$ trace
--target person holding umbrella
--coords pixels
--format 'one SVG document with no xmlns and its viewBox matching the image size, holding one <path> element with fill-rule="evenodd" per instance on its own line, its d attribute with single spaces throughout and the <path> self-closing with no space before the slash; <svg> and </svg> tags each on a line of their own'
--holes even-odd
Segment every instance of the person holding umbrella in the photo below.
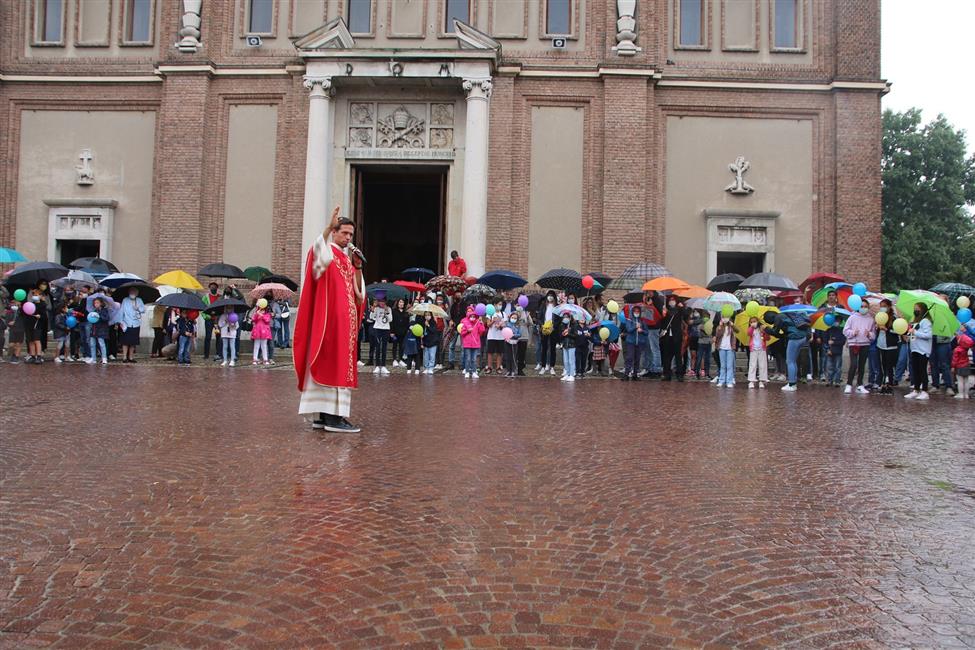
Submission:
<svg viewBox="0 0 975 650">
<path fill-rule="evenodd" d="M 209 312 L 203 311 L 205 335 L 204 333 L 204 360 L 210 359 L 211 339 L 216 336 L 217 340 L 214 348 L 215 352 L 220 349 L 219 334 L 219 328 L 217 328 L 217 334 L 214 335 L 214 330 L 216 326 L 216 322 Z M 219 284 L 212 280 L 208 285 L 208 293 L 203 296 L 203 302 L 208 306 L 220 299 Z M 220 358 L 218 354 L 214 354 L 213 360 L 215 361 Z"/>
<path fill-rule="evenodd" d="M 239 328 L 239 315 L 235 313 L 233 306 L 227 305 L 217 321 L 217 326 L 219 330 L 222 343 L 222 359 L 221 366 L 226 366 L 235 367 L 237 358 L 237 350 L 236 345 L 237 335 Z"/>
<path fill-rule="evenodd" d="M 912 379 L 912 391 L 905 395 L 905 399 L 928 400 L 928 365 L 932 350 L 932 324 L 928 305 L 922 302 L 917 302 L 914 306 L 914 319 L 908 331 L 911 355 Z"/>
<path fill-rule="evenodd" d="M 43 351 L 46 347 L 49 316 L 51 306 L 47 283 L 44 279 L 37 283 L 36 287 L 29 292 L 27 301 L 34 307 L 21 308 L 22 315 L 26 316 L 25 323 L 25 335 L 28 345 L 28 355 L 24 363 L 40 364 L 44 362 Z"/>
<path fill-rule="evenodd" d="M 123 363 L 135 363 L 134 354 L 139 342 L 142 318 L 146 311 L 145 304 L 138 294 L 138 289 L 133 287 L 128 290 L 128 295 L 121 301 L 121 327 L 122 331 L 121 340 Z"/>
</svg>

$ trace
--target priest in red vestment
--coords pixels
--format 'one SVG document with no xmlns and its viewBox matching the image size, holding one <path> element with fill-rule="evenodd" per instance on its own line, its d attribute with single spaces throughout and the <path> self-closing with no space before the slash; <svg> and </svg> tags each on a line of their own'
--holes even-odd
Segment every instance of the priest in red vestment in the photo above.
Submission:
<svg viewBox="0 0 975 650">
<path fill-rule="evenodd" d="M 348 218 L 340 218 L 336 207 L 330 226 L 316 241 L 307 255 L 293 342 L 294 363 L 300 393 L 299 413 L 313 420 L 313 427 L 330 431 L 355 433 L 361 430 L 347 421 L 351 411 L 351 391 L 358 386 L 357 357 L 357 338 L 365 304 L 365 287 L 361 269 L 362 261 L 351 242 L 355 229 L 354 223 Z"/>
</svg>

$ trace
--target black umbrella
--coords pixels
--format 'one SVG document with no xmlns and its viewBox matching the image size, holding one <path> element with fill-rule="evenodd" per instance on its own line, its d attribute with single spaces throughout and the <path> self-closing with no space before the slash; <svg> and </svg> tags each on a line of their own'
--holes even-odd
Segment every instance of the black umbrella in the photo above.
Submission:
<svg viewBox="0 0 975 650">
<path fill-rule="evenodd" d="M 224 263 L 213 263 L 207 265 L 200 269 L 198 275 L 207 277 L 230 278 L 237 278 L 246 279 L 246 276 L 242 269 L 233 265 Z"/>
<path fill-rule="evenodd" d="M 245 313 L 250 310 L 250 306 L 245 301 L 232 297 L 230 298 L 221 298 L 207 306 L 206 307 L 205 312 L 211 312 L 218 311 L 222 312 L 225 307 L 229 306 L 233 308 L 233 311 L 240 313 Z"/>
<path fill-rule="evenodd" d="M 287 276 L 282 274 L 271 274 L 263 278 L 261 282 L 264 283 L 278 283 L 283 285 L 294 291 L 298 291 L 299 284 Z"/>
<path fill-rule="evenodd" d="M 114 300 L 120 301 L 128 295 L 129 290 L 135 288 L 138 292 L 138 297 L 142 299 L 144 303 L 150 303 L 159 300 L 160 296 L 159 290 L 147 283 L 139 281 L 135 281 L 120 285 L 111 294 Z"/>
<path fill-rule="evenodd" d="M 463 301 L 468 304 L 492 302 L 498 297 L 498 293 L 493 288 L 483 284 L 476 283 L 470 286 L 462 295 Z"/>
<path fill-rule="evenodd" d="M 384 292 L 386 301 L 390 302 L 394 302 L 400 299 L 407 299 L 409 294 L 406 288 L 391 283 L 377 282 L 366 286 L 367 295 L 371 298 L 376 298 L 377 292 Z"/>
<path fill-rule="evenodd" d="M 177 292 L 162 297 L 156 301 L 156 304 L 162 306 L 176 308 L 183 310 L 191 310 L 202 311 L 206 309 L 207 305 L 194 293 L 182 292 Z"/>
<path fill-rule="evenodd" d="M 624 304 L 641 304 L 643 301 L 643 291 L 633 291 L 625 294 L 624 297 Z"/>
<path fill-rule="evenodd" d="M 95 275 L 107 275 L 113 273 L 119 272 L 119 269 L 111 262 L 102 258 L 96 257 L 82 257 L 75 260 L 69 264 L 70 268 L 82 270 Z"/>
<path fill-rule="evenodd" d="M 771 273 L 757 273 L 750 276 L 739 285 L 739 289 L 753 288 L 760 289 L 766 289 L 774 291 L 791 290 L 798 290 L 798 285 L 788 278 L 779 274 Z"/>
<path fill-rule="evenodd" d="M 592 272 L 584 275 L 590 275 L 594 280 L 600 284 L 605 288 L 613 279 L 612 277 L 604 273 L 600 272 Z"/>
<path fill-rule="evenodd" d="M 503 291 L 521 287 L 527 284 L 527 280 L 512 271 L 500 269 L 483 274 L 478 280 L 478 283 L 486 285 L 496 290 Z"/>
<path fill-rule="evenodd" d="M 712 291 L 732 292 L 738 289 L 740 285 L 744 282 L 745 278 L 737 273 L 726 273 L 715 276 L 708 284 L 706 288 Z"/>
<path fill-rule="evenodd" d="M 68 275 L 69 269 L 59 264 L 45 261 L 39 261 L 26 263 L 18 267 L 8 276 L 4 283 L 8 287 L 14 287 L 33 288 L 41 281 L 50 282 Z"/>
<path fill-rule="evenodd" d="M 607 289 L 631 291 L 641 289 L 643 285 L 648 281 L 658 277 L 672 276 L 673 275 L 665 266 L 652 262 L 641 262 L 626 268 L 618 277 L 614 279 L 607 285 Z"/>
<path fill-rule="evenodd" d="M 412 267 L 403 270 L 401 273 L 403 279 L 417 282 L 424 283 L 432 278 L 436 275 L 436 271 L 421 267 Z"/>
<path fill-rule="evenodd" d="M 579 273 L 573 270 L 564 268 L 556 268 L 548 271 L 541 276 L 536 282 L 537 285 L 543 288 L 565 291 L 579 291 L 583 289 L 581 281 L 582 277 Z"/>
<path fill-rule="evenodd" d="M 532 293 L 527 295 L 529 302 L 527 309 L 533 312 L 537 310 L 546 297 L 545 294 L 539 293 Z"/>
</svg>

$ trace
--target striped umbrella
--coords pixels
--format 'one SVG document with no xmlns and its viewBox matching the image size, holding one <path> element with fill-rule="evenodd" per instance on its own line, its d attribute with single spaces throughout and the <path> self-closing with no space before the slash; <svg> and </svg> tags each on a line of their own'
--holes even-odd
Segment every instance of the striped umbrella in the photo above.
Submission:
<svg viewBox="0 0 975 650">
<path fill-rule="evenodd" d="M 607 285 L 608 289 L 629 291 L 638 290 L 648 281 L 658 277 L 672 276 L 672 274 L 667 268 L 659 264 L 651 262 L 641 262 L 626 268 L 621 274 Z"/>
</svg>

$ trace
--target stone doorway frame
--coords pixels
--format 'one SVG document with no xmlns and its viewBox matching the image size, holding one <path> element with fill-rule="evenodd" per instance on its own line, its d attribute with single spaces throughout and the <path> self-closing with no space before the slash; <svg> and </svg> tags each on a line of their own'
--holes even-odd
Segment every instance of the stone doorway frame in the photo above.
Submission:
<svg viewBox="0 0 975 650">
<path fill-rule="evenodd" d="M 705 208 L 702 212 L 706 222 L 707 278 L 713 278 L 717 271 L 717 253 L 723 252 L 765 253 L 763 272 L 772 272 L 775 268 L 775 223 L 781 212 L 777 211 L 749 210 L 721 208 Z M 723 229 L 738 229 L 742 231 L 751 230 L 756 236 L 749 241 L 747 236 L 740 239 L 733 238 L 729 241 L 722 236 Z"/>
<path fill-rule="evenodd" d="M 52 261 L 58 258 L 58 240 L 93 240 L 99 242 L 99 256 L 105 259 L 111 259 L 114 222 L 114 214 L 118 204 L 117 200 L 105 198 L 61 198 L 59 199 L 44 199 L 44 204 L 48 206 L 48 234 L 47 259 Z"/>
</svg>

